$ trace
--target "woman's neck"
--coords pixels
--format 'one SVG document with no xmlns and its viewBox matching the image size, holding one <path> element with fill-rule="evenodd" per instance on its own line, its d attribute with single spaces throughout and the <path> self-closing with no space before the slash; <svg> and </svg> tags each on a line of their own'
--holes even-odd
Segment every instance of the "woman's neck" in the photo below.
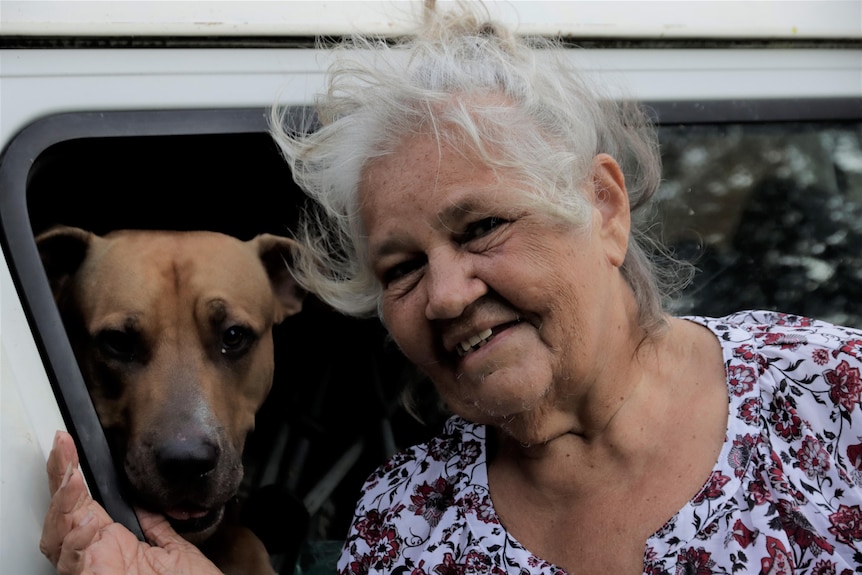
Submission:
<svg viewBox="0 0 862 575">
<path fill-rule="evenodd" d="M 616 369 L 617 385 L 594 386 L 591 393 L 568 411 L 559 408 L 541 415 L 547 419 L 542 425 L 558 429 L 547 441 L 527 445 L 506 429 L 496 430 L 495 451 L 489 455 L 495 461 L 510 462 L 533 484 L 561 487 L 560 482 L 583 481 L 582 487 L 591 487 L 605 481 L 608 475 L 630 478 L 633 482 L 671 456 L 667 446 L 685 432 L 691 437 L 702 427 L 696 417 L 700 409 L 711 422 L 712 435 L 717 435 L 726 425 L 726 411 L 720 411 L 726 401 L 721 350 L 715 337 L 703 327 L 684 320 L 670 319 L 671 327 L 663 337 L 639 345 L 629 368 Z"/>
</svg>

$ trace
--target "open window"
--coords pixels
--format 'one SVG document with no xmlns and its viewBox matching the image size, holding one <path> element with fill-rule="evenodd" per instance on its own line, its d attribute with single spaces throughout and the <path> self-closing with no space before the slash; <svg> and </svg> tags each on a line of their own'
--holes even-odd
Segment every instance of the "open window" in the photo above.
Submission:
<svg viewBox="0 0 862 575">
<path fill-rule="evenodd" d="M 5 246 L 47 370 L 68 427 L 83 452 L 82 466 L 94 495 L 116 519 L 136 530 L 136 519 L 124 501 L 107 446 L 41 266 L 33 237 L 56 223 L 77 226 L 100 234 L 122 228 L 220 231 L 244 240 L 264 232 L 287 236 L 304 198 L 291 179 L 290 171 L 267 132 L 265 110 L 225 110 L 76 113 L 44 118 L 21 133 L 7 150 L 0 165 L 0 208 Z M 385 457 L 431 433 L 399 407 L 402 382 L 415 376 L 377 322 L 343 317 L 311 297 L 302 311 L 274 329 L 276 368 L 273 386 L 245 450 L 245 477 L 241 490 L 244 519 L 264 541 L 282 573 L 291 573 L 298 558 L 307 563 L 321 553 L 335 553 L 346 532 L 361 483 Z"/>
<path fill-rule="evenodd" d="M 206 110 L 69 113 L 41 119 L 16 136 L 0 160 L 0 220 L 3 244 L 49 376 L 69 428 L 86 451 L 83 467 L 95 496 L 117 518 L 134 528 L 134 518 L 122 499 L 106 443 L 70 347 L 36 250 L 34 236 L 53 224 L 75 225 L 100 233 L 122 228 L 215 230 L 247 239 L 260 232 L 287 234 L 304 200 L 266 129 L 266 112 L 259 109 Z M 656 204 L 663 236 L 680 255 L 695 258 L 701 272 L 680 299 L 676 312 L 718 315 L 745 308 L 776 309 L 862 327 L 862 179 L 862 99 L 786 101 L 651 103 L 660 127 L 665 176 Z M 274 385 L 246 449 L 246 475 L 241 496 L 246 502 L 247 519 L 265 542 L 282 574 L 322 566 L 327 573 L 346 533 L 362 481 L 395 450 L 425 439 L 436 431 L 441 420 L 431 393 L 419 394 L 419 409 L 429 424 L 419 425 L 398 403 L 406 380 L 427 386 L 387 339 L 378 322 L 344 318 L 312 299 L 301 313 L 276 328 L 276 372 Z M 271 517 L 291 517 L 291 521 L 267 521 Z"/>
</svg>

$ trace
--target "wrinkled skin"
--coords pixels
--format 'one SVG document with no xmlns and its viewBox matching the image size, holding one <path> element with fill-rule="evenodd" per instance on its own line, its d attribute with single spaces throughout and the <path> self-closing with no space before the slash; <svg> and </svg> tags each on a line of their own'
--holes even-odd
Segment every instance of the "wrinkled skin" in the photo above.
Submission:
<svg viewBox="0 0 862 575">
<path fill-rule="evenodd" d="M 145 536 L 152 544 L 141 542 L 128 530 L 111 520 L 107 513 L 89 494 L 78 466 L 78 457 L 71 436 L 64 432 L 58 432 L 47 465 L 51 498 L 40 543 L 40 549 L 57 569 L 59 575 L 107 574 L 152 575 L 193 573 L 197 575 L 220 574 L 219 570 L 195 547 L 176 533 L 164 517 L 138 509 L 137 514 Z"/>
</svg>

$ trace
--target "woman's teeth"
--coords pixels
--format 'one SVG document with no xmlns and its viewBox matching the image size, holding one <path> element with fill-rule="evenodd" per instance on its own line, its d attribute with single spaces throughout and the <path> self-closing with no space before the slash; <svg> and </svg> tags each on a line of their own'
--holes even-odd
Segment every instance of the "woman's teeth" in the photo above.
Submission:
<svg viewBox="0 0 862 575">
<path fill-rule="evenodd" d="M 480 347 L 488 341 L 492 334 L 492 329 L 487 329 L 482 332 L 466 340 L 459 343 L 456 347 L 459 356 L 463 357 L 471 351 Z"/>
</svg>

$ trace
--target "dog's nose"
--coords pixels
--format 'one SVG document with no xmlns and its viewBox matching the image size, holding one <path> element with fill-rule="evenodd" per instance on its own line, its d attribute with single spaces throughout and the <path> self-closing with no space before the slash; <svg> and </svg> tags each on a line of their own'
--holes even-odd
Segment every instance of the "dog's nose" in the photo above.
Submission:
<svg viewBox="0 0 862 575">
<path fill-rule="evenodd" d="M 215 468 L 221 451 L 217 445 L 206 439 L 182 439 L 166 440 L 158 449 L 156 455 L 158 465 L 161 472 L 167 477 L 178 479 L 197 479 Z"/>
</svg>

